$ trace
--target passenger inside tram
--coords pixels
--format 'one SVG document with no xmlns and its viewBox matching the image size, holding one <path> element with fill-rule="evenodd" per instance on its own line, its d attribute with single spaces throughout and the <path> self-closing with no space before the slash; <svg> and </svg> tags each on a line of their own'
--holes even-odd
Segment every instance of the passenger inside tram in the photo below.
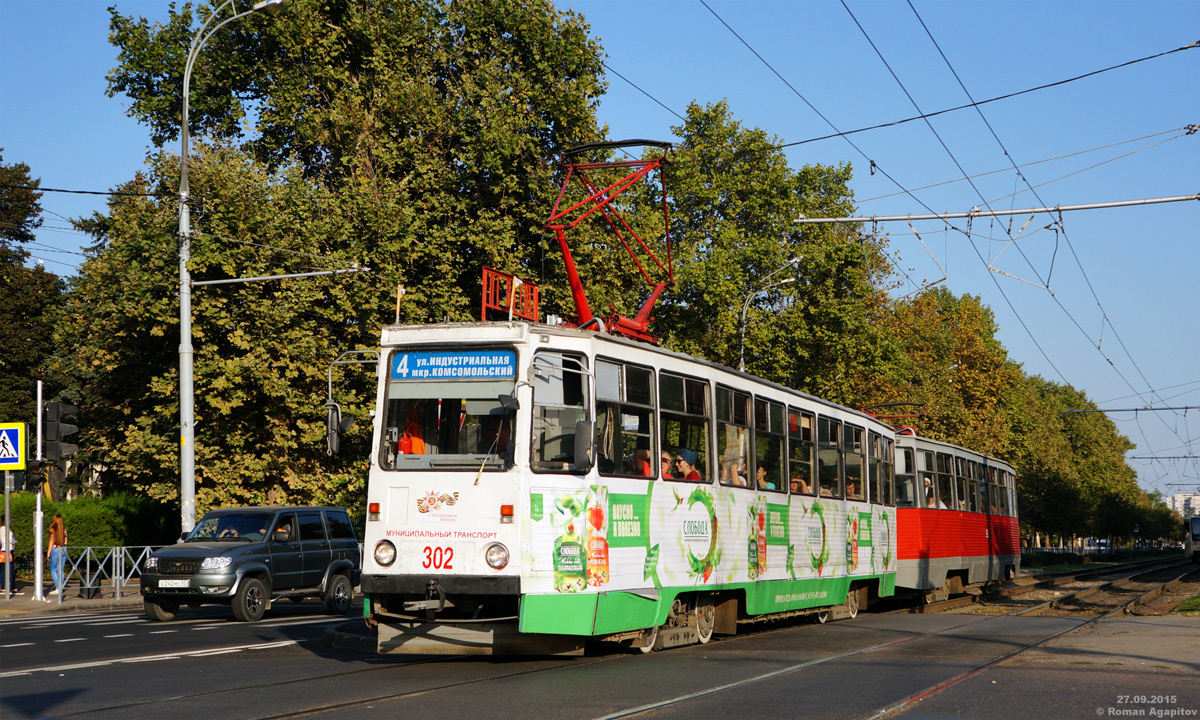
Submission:
<svg viewBox="0 0 1200 720">
<path fill-rule="evenodd" d="M 675 465 L 679 479 L 692 482 L 703 482 L 703 477 L 696 467 L 697 460 L 697 456 L 695 452 L 687 448 L 680 448 L 675 454 Z"/>
<path fill-rule="evenodd" d="M 670 479 L 673 477 L 670 473 L 671 467 L 671 454 L 663 450 L 660 454 L 661 476 L 665 479 Z"/>
<path fill-rule="evenodd" d="M 758 489 L 771 490 L 775 490 L 776 488 L 775 484 L 768 479 L 768 473 L 767 468 L 763 465 L 759 465 L 756 472 L 756 481 Z"/>
<path fill-rule="evenodd" d="M 811 490 L 807 482 L 801 477 L 799 473 L 793 473 L 790 478 L 789 482 L 791 494 L 811 494 Z"/>
</svg>

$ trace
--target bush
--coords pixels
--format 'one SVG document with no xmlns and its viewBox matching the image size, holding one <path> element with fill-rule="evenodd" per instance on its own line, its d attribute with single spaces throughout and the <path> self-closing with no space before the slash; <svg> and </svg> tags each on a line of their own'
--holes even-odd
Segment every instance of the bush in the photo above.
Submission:
<svg viewBox="0 0 1200 720">
<path fill-rule="evenodd" d="M 179 517 L 178 505 L 163 504 L 151 499 L 128 493 L 118 493 L 102 498 L 79 498 L 70 502 L 54 503 L 43 498 L 43 552 L 48 546 L 50 522 L 56 513 L 62 515 L 68 536 L 68 545 L 76 547 L 93 546 L 129 546 L 170 544 L 176 539 Z M 34 516 L 37 498 L 35 493 L 14 493 L 10 499 L 12 527 L 16 542 L 15 557 L 19 560 L 30 561 L 34 551 Z"/>
</svg>

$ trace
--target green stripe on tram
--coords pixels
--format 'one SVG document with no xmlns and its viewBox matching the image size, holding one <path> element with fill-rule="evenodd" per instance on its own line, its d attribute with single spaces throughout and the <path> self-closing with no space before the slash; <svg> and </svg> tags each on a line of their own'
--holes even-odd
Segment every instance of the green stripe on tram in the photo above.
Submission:
<svg viewBox="0 0 1200 720">
<path fill-rule="evenodd" d="M 536 595 L 522 596 L 519 619 L 520 632 L 533 633 L 597 636 L 655 626 L 665 621 L 666 611 L 677 596 L 697 592 L 742 593 L 745 599 L 747 614 L 754 615 L 818 607 L 839 605 L 844 602 L 852 582 L 878 581 L 881 597 L 894 594 L 895 580 L 894 573 L 845 577 L 763 581 L 755 583 L 739 583 L 712 588 L 700 587 L 683 587 L 661 588 L 658 601 L 630 592 Z"/>
</svg>

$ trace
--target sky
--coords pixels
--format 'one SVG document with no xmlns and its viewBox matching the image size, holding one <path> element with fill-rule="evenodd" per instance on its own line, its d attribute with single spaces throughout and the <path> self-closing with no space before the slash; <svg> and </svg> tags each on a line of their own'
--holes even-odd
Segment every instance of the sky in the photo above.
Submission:
<svg viewBox="0 0 1200 720">
<path fill-rule="evenodd" d="M 790 165 L 851 163 L 859 216 L 883 217 L 1071 206 L 1190 196 L 1200 192 L 1200 133 L 1185 134 L 1200 117 L 1200 46 L 1101 72 L 1200 41 L 1200 4 L 1191 0 L 1019 0 L 959 2 L 948 0 L 658 0 L 556 0 L 557 7 L 584 15 L 605 50 L 609 85 L 598 112 L 612 139 L 672 140 L 689 103 L 727 102 L 736 119 L 793 145 L 786 150 Z M 954 293 L 976 295 L 995 312 L 1001 342 L 1026 372 L 1079 388 L 1103 409 L 1193 408 L 1108 414 L 1138 447 L 1127 456 L 1143 488 L 1166 495 L 1200 491 L 1200 458 L 1200 423 L 1200 320 L 1198 291 L 1200 200 L 1137 206 L 964 219 L 874 222 L 865 228 L 888 236 L 902 295 L 939 280 Z M 127 115 L 127 97 L 107 98 L 105 74 L 116 65 L 116 51 L 108 42 L 108 6 L 155 21 L 167 19 L 167 3 L 123 0 L 0 0 L 0 145 L 5 163 L 25 162 L 46 189 L 105 191 L 131 178 L 144 164 L 150 132 Z M 31 251 L 50 271 L 70 277 L 82 262 L 87 238 L 71 230 L 67 220 L 104 210 L 103 195 L 46 192 L 42 199 L 44 224 Z M 816 139 L 1014 94 L 1023 94 L 907 123 L 825 139 Z"/>
</svg>

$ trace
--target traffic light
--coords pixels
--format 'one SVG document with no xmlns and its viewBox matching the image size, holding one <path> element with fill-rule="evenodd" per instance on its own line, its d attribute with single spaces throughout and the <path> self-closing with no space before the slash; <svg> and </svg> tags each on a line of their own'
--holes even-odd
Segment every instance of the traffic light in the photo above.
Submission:
<svg viewBox="0 0 1200 720">
<path fill-rule="evenodd" d="M 49 401 L 44 404 L 44 458 L 53 463 L 78 451 L 78 445 L 62 442 L 63 438 L 78 431 L 78 426 L 62 423 L 61 419 L 65 416 L 77 414 L 80 410 L 75 406 L 55 401 Z"/>
</svg>

